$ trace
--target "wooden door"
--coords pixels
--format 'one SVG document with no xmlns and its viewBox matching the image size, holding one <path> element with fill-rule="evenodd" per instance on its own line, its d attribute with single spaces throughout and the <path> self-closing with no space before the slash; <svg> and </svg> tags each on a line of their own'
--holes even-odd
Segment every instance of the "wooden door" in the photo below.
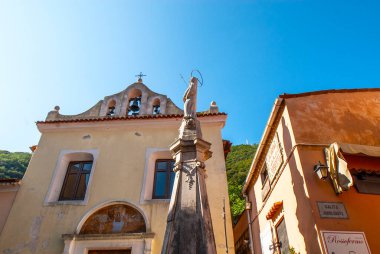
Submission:
<svg viewBox="0 0 380 254">
<path fill-rule="evenodd" d="M 88 254 L 131 254 L 131 250 L 129 249 L 125 250 L 89 250 Z"/>
</svg>

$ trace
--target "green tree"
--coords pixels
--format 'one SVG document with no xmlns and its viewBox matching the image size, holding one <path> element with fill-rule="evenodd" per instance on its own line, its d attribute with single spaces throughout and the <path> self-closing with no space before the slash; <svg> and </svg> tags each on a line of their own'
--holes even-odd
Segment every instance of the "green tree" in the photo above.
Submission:
<svg viewBox="0 0 380 254">
<path fill-rule="evenodd" d="M 242 190 L 244 183 L 255 153 L 257 149 L 257 144 L 253 145 L 237 145 L 231 147 L 231 151 L 228 155 L 226 161 L 226 165 L 228 184 L 229 197 L 230 201 L 231 213 L 235 223 L 240 214 L 244 211 L 245 207 L 245 201 L 242 195 Z"/>
<path fill-rule="evenodd" d="M 3 150 L 0 150 L 0 179 L 9 178 L 14 178 L 21 179 L 23 176 L 29 163 L 31 157 L 31 153 L 19 152 L 11 152 Z"/>
</svg>

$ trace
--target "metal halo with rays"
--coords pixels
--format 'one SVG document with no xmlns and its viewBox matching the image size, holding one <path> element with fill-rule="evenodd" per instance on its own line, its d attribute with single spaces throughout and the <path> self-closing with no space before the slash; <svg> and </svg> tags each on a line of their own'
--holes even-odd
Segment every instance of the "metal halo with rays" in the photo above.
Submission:
<svg viewBox="0 0 380 254">
<path fill-rule="evenodd" d="M 200 85 L 198 86 L 202 87 L 203 85 L 203 79 L 202 75 L 200 71 L 196 69 L 195 69 L 191 71 L 191 77 L 195 77 L 198 81 Z M 193 75 L 194 72 L 197 72 L 199 74 L 200 78 L 200 80 L 198 77 L 194 76 Z"/>
</svg>

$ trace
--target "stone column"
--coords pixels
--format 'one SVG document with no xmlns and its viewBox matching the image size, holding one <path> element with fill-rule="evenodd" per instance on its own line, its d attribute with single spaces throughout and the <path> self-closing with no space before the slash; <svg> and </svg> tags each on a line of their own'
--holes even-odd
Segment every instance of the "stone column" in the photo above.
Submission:
<svg viewBox="0 0 380 254">
<path fill-rule="evenodd" d="M 173 253 L 184 254 L 212 254 L 216 253 L 216 248 L 205 182 L 205 161 L 210 158 L 212 154 L 210 151 L 211 144 L 201 138 L 202 136 L 199 122 L 196 117 L 185 116 L 181 125 L 179 137 L 170 147 L 175 161 L 175 166 L 174 170 L 176 173 L 168 214 L 167 225 L 161 254 Z M 197 82 L 192 79 L 192 82 Z"/>
</svg>

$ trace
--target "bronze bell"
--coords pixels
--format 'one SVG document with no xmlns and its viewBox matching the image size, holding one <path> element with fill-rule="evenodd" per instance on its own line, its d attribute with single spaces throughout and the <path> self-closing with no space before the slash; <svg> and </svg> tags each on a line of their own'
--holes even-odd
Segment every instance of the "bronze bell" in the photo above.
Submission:
<svg viewBox="0 0 380 254">
<path fill-rule="evenodd" d="M 156 114 L 160 114 L 160 105 L 154 105 L 153 108 L 153 113 Z"/>
<path fill-rule="evenodd" d="M 115 113 L 115 107 L 109 107 L 108 111 L 107 116 L 113 116 Z"/>
<path fill-rule="evenodd" d="M 130 111 L 134 112 L 134 113 L 139 111 L 140 110 L 139 103 L 138 103 L 141 99 L 137 97 L 130 100 L 133 100 L 132 105 L 129 107 Z"/>
</svg>

